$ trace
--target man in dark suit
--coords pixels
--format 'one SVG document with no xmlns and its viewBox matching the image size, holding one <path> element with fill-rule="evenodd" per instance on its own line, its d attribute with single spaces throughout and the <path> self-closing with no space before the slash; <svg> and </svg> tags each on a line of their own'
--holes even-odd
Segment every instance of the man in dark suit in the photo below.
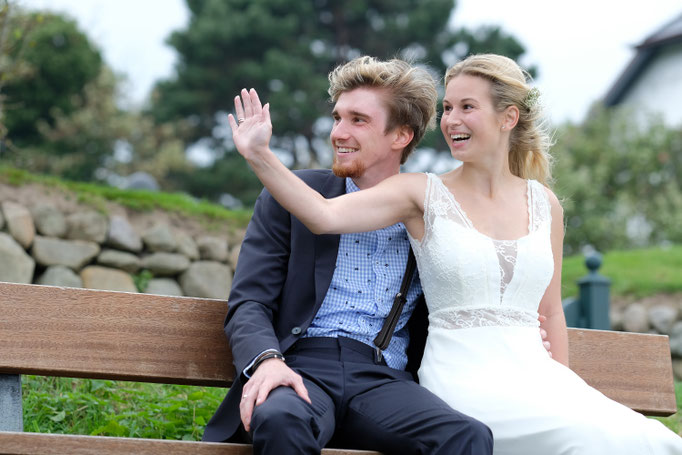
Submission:
<svg viewBox="0 0 682 455">
<path fill-rule="evenodd" d="M 401 284 L 410 246 L 402 223 L 367 233 L 335 235 L 314 235 L 264 191 L 257 202 L 242 246 L 229 300 L 230 307 L 225 326 L 239 376 L 204 432 L 205 441 L 252 440 L 256 454 L 315 454 L 329 443 L 399 454 L 492 454 L 492 434 L 485 425 L 456 411 L 414 381 L 423 348 L 426 329 L 425 307 L 418 278 L 413 281 L 389 346 L 381 351 L 372 344 L 389 312 Z M 433 79 L 426 72 L 399 60 L 383 62 L 364 56 L 339 67 L 330 74 L 330 95 L 334 104 L 331 140 L 334 150 L 333 173 L 327 170 L 300 171 L 297 175 L 327 198 L 369 187 L 398 172 L 427 129 L 435 124 L 436 89 Z M 241 98 L 256 96 L 244 90 Z M 243 117 L 241 101 L 236 114 Z"/>
</svg>

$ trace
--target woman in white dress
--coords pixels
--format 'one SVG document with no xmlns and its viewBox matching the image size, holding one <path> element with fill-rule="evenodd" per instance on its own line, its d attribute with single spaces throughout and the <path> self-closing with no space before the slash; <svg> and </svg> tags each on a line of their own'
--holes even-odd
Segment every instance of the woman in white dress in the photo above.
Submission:
<svg viewBox="0 0 682 455">
<path fill-rule="evenodd" d="M 402 174 L 390 177 L 371 188 L 326 201 L 283 167 L 268 148 L 270 129 L 269 106 L 262 107 L 254 90 L 235 100 L 237 114 L 245 120 L 240 126 L 230 115 L 236 145 L 271 193 L 315 233 L 339 233 L 372 230 L 403 221 L 415 252 L 429 312 L 429 335 L 419 375 L 420 383 L 456 409 L 487 424 L 493 432 L 496 454 L 536 455 L 559 454 L 682 454 L 682 439 L 663 426 L 611 400 L 589 386 L 569 369 L 566 327 L 560 298 L 563 232 L 563 214 L 558 199 L 546 185 L 550 177 L 548 149 L 549 139 L 540 122 L 537 90 L 529 87 L 526 75 L 513 60 L 497 55 L 474 55 L 447 71 L 441 128 L 453 156 L 464 164 L 444 175 Z M 553 358 L 544 349 L 538 328 L 538 312 L 547 317 L 542 327 L 547 330 Z"/>
</svg>

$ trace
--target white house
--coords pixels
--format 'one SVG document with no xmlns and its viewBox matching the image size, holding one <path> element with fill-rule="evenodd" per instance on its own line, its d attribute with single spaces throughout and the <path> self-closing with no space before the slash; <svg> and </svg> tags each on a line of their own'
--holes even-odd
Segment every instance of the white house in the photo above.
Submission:
<svg viewBox="0 0 682 455">
<path fill-rule="evenodd" d="M 604 101 L 607 106 L 623 106 L 630 109 L 639 117 L 643 118 L 653 113 L 662 115 L 665 122 L 671 126 L 682 126 L 682 14 L 645 38 L 643 42 L 635 47 L 636 53 L 632 60 L 613 85 L 605 97 Z"/>
</svg>

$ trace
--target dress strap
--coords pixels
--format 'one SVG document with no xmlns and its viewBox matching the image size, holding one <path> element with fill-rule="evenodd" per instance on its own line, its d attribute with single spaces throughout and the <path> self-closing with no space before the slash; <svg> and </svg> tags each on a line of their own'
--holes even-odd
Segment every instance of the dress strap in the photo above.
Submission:
<svg viewBox="0 0 682 455">
<path fill-rule="evenodd" d="M 529 180 L 528 198 L 529 222 L 529 232 L 535 231 L 544 225 L 551 225 L 551 208 L 548 195 L 545 186 L 535 180 Z"/>
<path fill-rule="evenodd" d="M 430 207 L 431 194 L 433 190 L 434 178 L 437 178 L 435 174 L 427 172 L 425 174 L 427 178 L 426 180 L 426 184 L 424 200 L 424 217 L 425 223 L 427 218 L 427 213 L 429 213 Z"/>
</svg>

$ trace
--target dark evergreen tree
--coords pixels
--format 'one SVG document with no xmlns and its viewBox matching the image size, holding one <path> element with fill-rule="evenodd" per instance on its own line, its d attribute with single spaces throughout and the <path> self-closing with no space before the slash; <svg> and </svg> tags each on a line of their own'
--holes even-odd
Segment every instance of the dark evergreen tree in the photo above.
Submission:
<svg viewBox="0 0 682 455">
<path fill-rule="evenodd" d="M 273 146 L 291 154 L 294 167 L 315 165 L 326 160 L 322 158 L 327 151 L 325 123 L 318 120 L 330 111 L 326 93 L 328 72 L 339 63 L 364 54 L 385 58 L 396 56 L 411 59 L 429 67 L 440 78 L 447 67 L 471 52 L 497 52 L 517 59 L 525 51 L 517 40 L 493 26 L 475 31 L 452 28 L 448 23 L 456 2 L 449 0 L 186 0 L 191 16 L 188 27 L 173 33 L 167 42 L 177 50 L 179 59 L 175 76 L 158 84 L 154 93 L 152 111 L 158 120 L 189 119 L 196 125 L 188 141 L 212 136 L 220 148 L 221 139 L 215 134 L 219 113 L 233 110 L 233 97 L 244 87 L 257 89 L 263 100 L 271 102 L 274 129 Z"/>
</svg>

